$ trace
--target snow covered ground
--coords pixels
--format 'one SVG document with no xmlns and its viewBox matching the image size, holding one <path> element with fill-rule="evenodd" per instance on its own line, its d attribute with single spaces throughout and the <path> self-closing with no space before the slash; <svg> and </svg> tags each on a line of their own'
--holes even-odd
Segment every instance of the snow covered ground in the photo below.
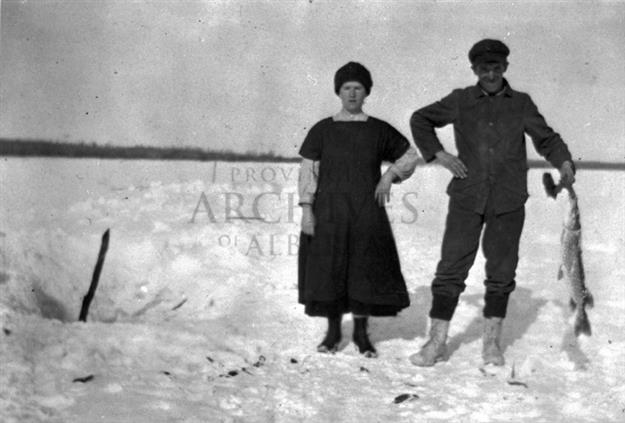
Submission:
<svg viewBox="0 0 625 423">
<path fill-rule="evenodd" d="M 389 208 L 412 304 L 396 318 L 373 318 L 369 332 L 381 356 L 375 360 L 361 357 L 350 342 L 352 324 L 348 317 L 343 323 L 344 341 L 337 355 L 321 355 L 314 351 L 325 330 L 324 320 L 306 317 L 296 298 L 296 260 L 299 213 L 296 203 L 297 166 L 290 164 L 252 163 L 212 163 L 3 158 L 0 162 L 0 368 L 0 420 L 4 422 L 331 422 L 624 422 L 625 418 L 625 172 L 581 170 L 578 179 L 587 283 L 596 301 L 589 314 L 594 335 L 577 339 L 571 334 L 566 289 L 556 278 L 563 203 L 546 198 L 542 191 L 541 169 L 529 172 L 530 196 L 515 293 L 505 323 L 504 343 L 507 365 L 501 369 L 480 369 L 480 315 L 482 300 L 483 259 L 479 256 L 452 324 L 449 361 L 426 369 L 413 367 L 406 358 L 426 340 L 429 283 L 438 258 L 446 207 L 444 190 L 448 177 L 442 168 L 420 167 L 412 179 L 395 187 Z M 81 301 L 89 285 L 103 232 L 110 227 L 111 239 L 99 287 L 86 324 L 77 322 Z"/>
</svg>

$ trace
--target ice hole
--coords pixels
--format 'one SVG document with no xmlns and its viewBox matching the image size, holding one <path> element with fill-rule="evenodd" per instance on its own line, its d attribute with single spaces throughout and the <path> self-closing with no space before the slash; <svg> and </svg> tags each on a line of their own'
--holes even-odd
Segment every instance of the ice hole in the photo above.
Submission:
<svg viewBox="0 0 625 423">
<path fill-rule="evenodd" d="M 47 319 L 56 320 L 66 323 L 78 321 L 84 295 L 86 294 L 90 281 L 81 282 L 80 284 L 52 276 L 46 281 L 42 280 L 40 276 L 8 273 L 0 271 L 0 308 L 4 306 L 15 312 L 34 315 Z M 132 320 L 131 314 L 118 309 L 109 314 L 102 305 L 110 302 L 105 289 L 101 292 L 97 292 L 90 306 L 87 321 L 113 323 L 121 317 Z"/>
</svg>

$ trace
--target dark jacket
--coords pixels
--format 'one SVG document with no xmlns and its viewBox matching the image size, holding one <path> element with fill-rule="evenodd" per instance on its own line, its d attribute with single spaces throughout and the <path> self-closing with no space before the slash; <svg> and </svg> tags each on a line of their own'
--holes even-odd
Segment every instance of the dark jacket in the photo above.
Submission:
<svg viewBox="0 0 625 423">
<path fill-rule="evenodd" d="M 411 118 L 411 129 L 416 144 L 427 163 L 435 159 L 435 154 L 444 149 L 433 130 L 448 124 L 454 124 L 455 140 L 459 159 L 469 168 L 466 179 L 453 178 L 446 191 L 451 198 L 461 201 L 464 206 L 484 214 L 487 200 L 491 202 L 496 213 L 503 213 L 521 208 L 527 199 L 527 161 L 525 141 L 525 133 L 531 137 L 536 150 L 558 169 L 564 161 L 571 160 L 571 156 L 566 145 L 558 134 L 549 127 L 528 94 L 513 90 L 505 81 L 505 87 L 498 95 L 489 96 L 477 85 L 455 90 L 443 99 L 416 111 Z"/>
</svg>

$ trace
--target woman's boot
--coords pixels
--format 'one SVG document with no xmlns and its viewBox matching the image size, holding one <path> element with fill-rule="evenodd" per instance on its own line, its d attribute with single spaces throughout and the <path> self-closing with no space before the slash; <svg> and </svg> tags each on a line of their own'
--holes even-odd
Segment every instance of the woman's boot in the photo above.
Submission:
<svg viewBox="0 0 625 423">
<path fill-rule="evenodd" d="M 369 358 L 373 358 L 377 357 L 377 352 L 373 346 L 370 341 L 367 333 L 368 319 L 367 317 L 354 317 L 353 321 L 354 323 L 353 340 L 358 348 L 360 353 Z"/>
<path fill-rule="evenodd" d="M 341 325 L 342 315 L 336 316 L 328 317 L 328 328 L 324 340 L 317 347 L 317 351 L 323 353 L 334 353 L 336 352 L 341 341 Z"/>
</svg>

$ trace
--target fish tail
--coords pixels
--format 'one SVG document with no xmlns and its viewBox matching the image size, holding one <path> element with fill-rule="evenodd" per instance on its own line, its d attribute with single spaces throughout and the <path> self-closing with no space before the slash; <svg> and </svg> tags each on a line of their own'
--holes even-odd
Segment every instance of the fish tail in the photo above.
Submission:
<svg viewBox="0 0 625 423">
<path fill-rule="evenodd" d="M 592 295 L 589 291 L 586 291 L 585 297 L 584 300 L 584 304 L 589 307 L 594 307 L 594 299 Z"/>
<path fill-rule="evenodd" d="M 579 336 L 580 334 L 584 334 L 590 337 L 592 333 L 590 323 L 586 312 L 584 308 L 580 307 L 576 316 L 574 326 L 574 330 L 575 336 Z"/>
</svg>

